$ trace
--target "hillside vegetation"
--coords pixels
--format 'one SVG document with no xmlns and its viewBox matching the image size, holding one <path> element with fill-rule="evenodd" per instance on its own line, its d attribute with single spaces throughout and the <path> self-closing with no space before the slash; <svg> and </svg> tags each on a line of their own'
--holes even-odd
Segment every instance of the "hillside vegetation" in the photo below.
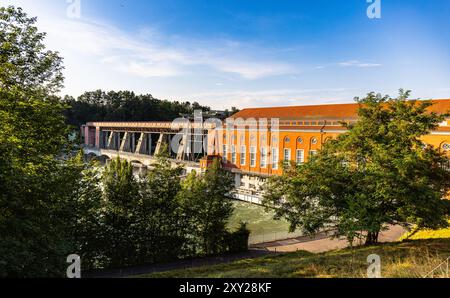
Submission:
<svg viewBox="0 0 450 298">
<path fill-rule="evenodd" d="M 242 260 L 228 264 L 173 271 L 148 275 L 142 277 L 155 278 L 242 278 L 365 278 L 367 274 L 367 257 L 371 254 L 380 254 L 382 265 L 382 276 L 388 278 L 418 278 L 423 277 L 450 256 L 450 239 L 433 239 L 431 240 L 417 240 L 386 244 L 375 246 L 341 250 L 318 254 L 309 253 L 302 251 L 294 253 L 272 255 L 260 258 Z M 445 272 L 437 271 L 435 276 L 444 276 Z"/>
</svg>

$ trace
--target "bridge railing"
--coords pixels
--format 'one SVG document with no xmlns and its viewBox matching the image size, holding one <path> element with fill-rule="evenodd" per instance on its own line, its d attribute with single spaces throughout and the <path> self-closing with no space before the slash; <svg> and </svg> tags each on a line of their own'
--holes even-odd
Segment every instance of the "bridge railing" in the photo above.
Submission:
<svg viewBox="0 0 450 298">
<path fill-rule="evenodd" d="M 177 130 L 182 129 L 203 129 L 208 130 L 217 128 L 214 123 L 195 123 L 173 122 L 93 122 L 88 124 L 89 127 L 110 128 L 157 128 Z"/>
</svg>

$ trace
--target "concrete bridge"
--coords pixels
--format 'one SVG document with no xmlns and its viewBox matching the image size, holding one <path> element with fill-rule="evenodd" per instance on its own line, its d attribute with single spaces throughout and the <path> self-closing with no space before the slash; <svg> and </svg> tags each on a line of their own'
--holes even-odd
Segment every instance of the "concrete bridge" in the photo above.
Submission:
<svg viewBox="0 0 450 298">
<path fill-rule="evenodd" d="M 118 158 L 126 160 L 132 164 L 134 168 L 135 173 L 137 174 L 145 172 L 148 169 L 155 163 L 157 159 L 153 156 L 139 154 L 128 152 L 111 150 L 95 148 L 95 147 L 84 146 L 84 151 L 87 156 L 93 156 L 103 158 L 107 164 L 111 160 Z M 181 161 L 174 159 L 169 159 L 173 166 L 181 166 L 185 169 L 185 174 L 190 173 L 194 170 L 197 174 L 201 172 L 201 168 L 199 163 L 187 161 Z"/>
<path fill-rule="evenodd" d="M 215 133 L 214 129 L 218 123 L 204 123 L 200 119 L 193 123 L 186 119 L 180 119 L 179 121 L 171 122 L 92 122 L 82 126 L 81 134 L 84 140 L 84 150 L 87 155 L 94 155 L 98 157 L 103 157 L 107 160 L 119 157 L 132 163 L 137 169 L 144 170 L 152 166 L 155 162 L 155 156 L 162 152 L 163 146 L 167 146 L 170 159 L 174 165 L 182 165 L 189 174 L 192 170 L 200 171 L 200 159 L 212 153 L 217 149 Z"/>
</svg>

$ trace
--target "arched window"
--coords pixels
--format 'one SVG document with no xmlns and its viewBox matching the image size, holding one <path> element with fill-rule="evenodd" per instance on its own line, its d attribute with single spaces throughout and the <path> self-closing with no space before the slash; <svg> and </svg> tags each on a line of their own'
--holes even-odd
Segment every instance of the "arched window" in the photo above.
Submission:
<svg viewBox="0 0 450 298">
<path fill-rule="evenodd" d="M 444 149 L 442 150 L 450 151 L 450 144 L 448 143 L 444 143 L 442 147 Z"/>
<path fill-rule="evenodd" d="M 318 143 L 318 139 L 314 137 L 311 139 L 311 144 L 316 145 Z"/>
<path fill-rule="evenodd" d="M 286 137 L 284 141 L 286 142 L 284 143 L 290 143 L 290 138 L 288 137 Z"/>
<path fill-rule="evenodd" d="M 297 141 L 299 144 L 303 144 L 303 140 L 300 136 L 297 140 Z"/>
</svg>

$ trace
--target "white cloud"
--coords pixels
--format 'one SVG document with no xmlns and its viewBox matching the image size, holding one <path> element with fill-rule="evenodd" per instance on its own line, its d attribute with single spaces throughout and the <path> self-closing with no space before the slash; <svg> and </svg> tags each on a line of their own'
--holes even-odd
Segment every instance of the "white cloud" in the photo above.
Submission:
<svg viewBox="0 0 450 298">
<path fill-rule="evenodd" d="M 189 94 L 189 97 L 197 99 L 208 104 L 212 104 L 211 99 L 214 99 L 215 106 L 224 109 L 233 106 L 240 108 L 263 107 L 284 106 L 307 105 L 342 103 L 346 103 L 353 102 L 354 95 L 361 94 L 366 94 L 353 88 L 330 88 L 328 89 L 277 89 L 253 90 L 240 90 L 234 91 L 208 92 Z M 218 102 L 222 103 L 222 107 L 217 105 Z"/>
<path fill-rule="evenodd" d="M 183 84 L 185 90 L 179 93 L 188 94 L 187 89 L 194 90 L 202 85 L 194 87 L 192 77 L 215 77 L 219 80 L 230 80 L 243 82 L 294 73 L 290 65 L 267 56 L 263 57 L 255 53 L 260 52 L 257 47 L 234 40 L 196 40 L 170 36 L 153 27 L 151 23 L 130 33 L 122 30 L 116 26 L 99 20 L 87 20 L 84 9 L 80 19 L 66 18 L 66 0 L 42 0 L 38 1 L 24 0 L 0 0 L 2 3 L 20 6 L 31 16 L 38 16 L 38 24 L 39 30 L 47 33 L 46 44 L 49 49 L 59 51 L 64 58 L 66 87 L 62 92 L 76 96 L 87 90 L 94 89 L 130 89 L 140 92 L 150 92 L 171 98 Z"/>
<path fill-rule="evenodd" d="M 367 63 L 361 62 L 357 60 L 349 60 L 351 61 L 347 61 L 339 63 L 340 66 L 345 67 L 352 67 L 365 68 L 378 67 L 382 66 L 381 64 L 373 63 Z"/>
<path fill-rule="evenodd" d="M 269 59 L 259 58 L 252 53 L 248 53 L 239 42 L 227 40 L 223 41 L 202 41 L 173 39 L 169 36 L 164 36 L 153 28 L 138 29 L 135 34 L 123 31 L 116 27 L 105 23 L 89 21 L 84 19 L 70 19 L 62 16 L 57 17 L 53 14 L 40 16 L 38 24 L 39 29 L 47 33 L 47 43 L 49 48 L 58 50 L 66 58 L 72 55 L 87 55 L 110 66 L 111 69 L 130 75 L 144 78 L 177 76 L 183 74 L 190 73 L 194 67 L 203 67 L 212 71 L 236 75 L 241 78 L 251 80 L 290 73 L 292 69 L 289 65 Z M 35 6 L 31 11 L 36 12 Z"/>
<path fill-rule="evenodd" d="M 257 79 L 265 77 L 294 73 L 294 70 L 288 65 L 280 63 L 272 62 L 244 61 L 240 60 L 218 59 L 213 59 L 216 61 L 209 61 L 209 64 L 218 69 L 222 71 L 237 74 L 244 78 L 249 79 Z"/>
</svg>

